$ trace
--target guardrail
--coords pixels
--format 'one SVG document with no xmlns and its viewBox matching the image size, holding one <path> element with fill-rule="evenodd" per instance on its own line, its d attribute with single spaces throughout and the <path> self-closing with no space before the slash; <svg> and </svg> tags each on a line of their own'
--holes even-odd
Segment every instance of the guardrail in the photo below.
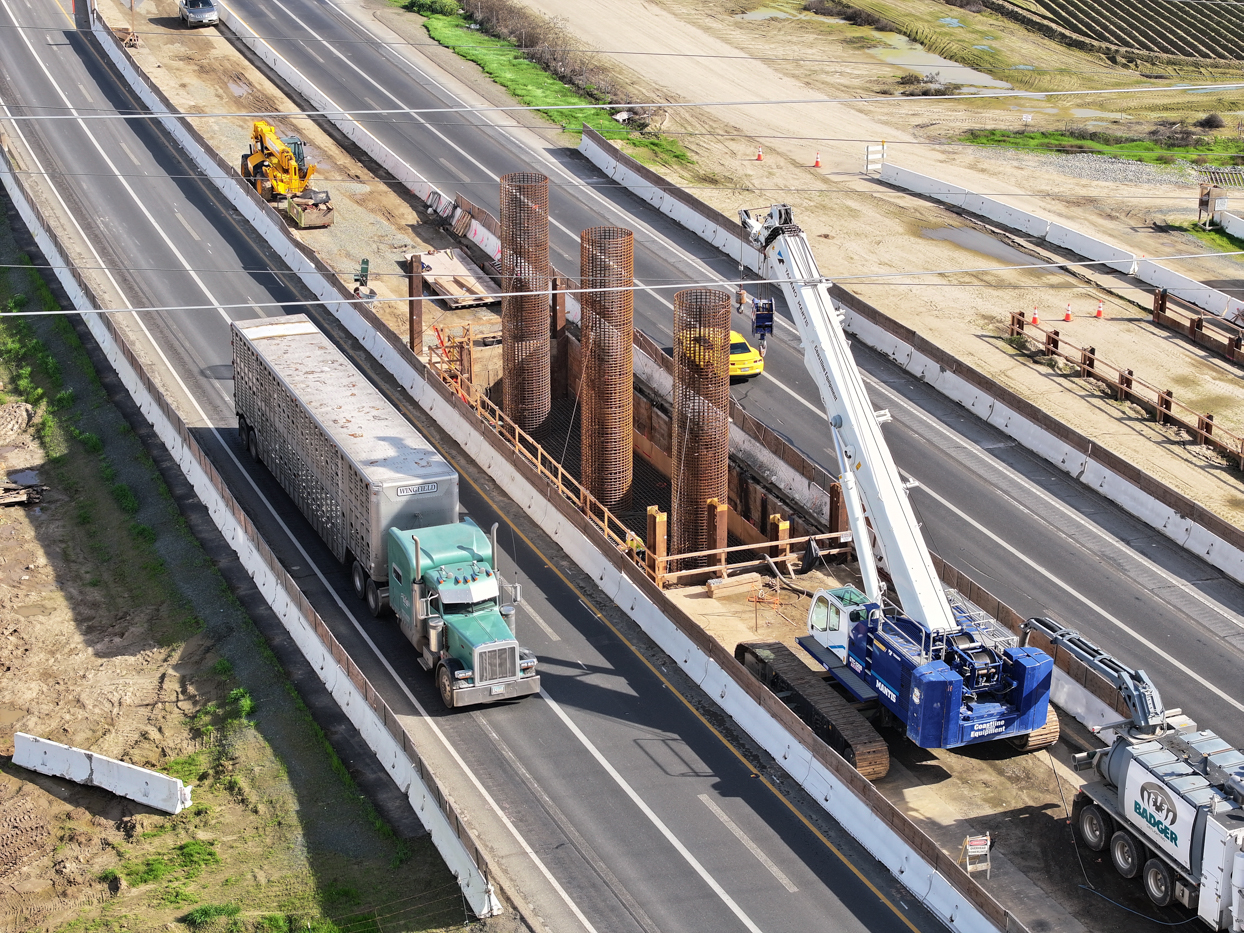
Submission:
<svg viewBox="0 0 1244 933">
<path fill-rule="evenodd" d="M 456 873 L 464 894 L 477 916 L 490 916 L 501 910 L 490 880 L 489 864 L 441 784 L 417 750 L 415 742 L 302 593 L 295 579 L 287 573 L 191 434 L 184 420 L 164 395 L 109 314 L 86 313 L 84 319 L 138 405 L 193 484 L 217 525 L 320 677 L 408 797 L 448 865 Z M 4 186 L 78 310 L 91 312 L 102 306 L 88 280 L 66 260 L 70 254 L 11 166 L 8 151 L 0 151 L 0 171 Z M 373 714 L 380 730 L 359 721 L 353 707 L 363 706 Z M 307 634 L 313 634 L 320 650 L 308 643 Z M 352 703 L 351 686 L 362 703 Z M 396 754 L 399 750 L 406 760 L 404 769 Z"/>
<path fill-rule="evenodd" d="M 1038 347 L 1043 356 L 1065 360 L 1076 368 L 1080 378 L 1092 379 L 1110 388 L 1118 401 L 1132 403 L 1152 414 L 1157 423 L 1174 425 L 1191 433 L 1198 443 L 1215 449 L 1232 459 L 1237 467 L 1244 470 L 1244 437 L 1214 423 L 1214 414 L 1198 412 L 1175 399 L 1172 390 L 1162 389 L 1134 375 L 1134 371 L 1108 362 L 1098 357 L 1094 347 L 1081 348 L 1062 338 L 1059 331 L 1028 322 L 1023 314 L 1010 312 L 1009 337 L 1020 337 Z M 1034 331 L 1042 336 L 1038 339 L 1032 335 Z"/>
<path fill-rule="evenodd" d="M 1165 290 L 1159 288 L 1153 295 L 1152 316 L 1154 323 L 1189 337 L 1192 341 L 1234 362 L 1244 362 L 1244 329 L 1220 318 L 1212 327 L 1206 330 L 1204 315 L 1188 312 L 1168 303 Z"/>
</svg>

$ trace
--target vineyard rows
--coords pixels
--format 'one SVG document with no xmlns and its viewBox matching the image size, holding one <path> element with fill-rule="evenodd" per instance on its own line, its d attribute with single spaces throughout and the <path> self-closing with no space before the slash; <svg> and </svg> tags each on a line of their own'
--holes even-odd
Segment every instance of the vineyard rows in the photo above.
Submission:
<svg viewBox="0 0 1244 933">
<path fill-rule="evenodd" d="M 1203 59 L 1244 60 L 1244 2 L 1189 3 L 1178 0 L 1028 0 L 1021 5 L 1026 10 L 1039 10 L 1041 17 L 1071 33 L 1114 46 L 1162 55 Z"/>
</svg>

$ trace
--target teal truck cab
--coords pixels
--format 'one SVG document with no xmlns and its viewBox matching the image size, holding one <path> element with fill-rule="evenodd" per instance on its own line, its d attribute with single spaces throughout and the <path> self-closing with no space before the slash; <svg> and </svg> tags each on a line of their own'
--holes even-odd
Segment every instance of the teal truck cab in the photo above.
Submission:
<svg viewBox="0 0 1244 933">
<path fill-rule="evenodd" d="M 540 691 L 535 654 L 520 646 L 514 634 L 514 605 L 522 599 L 519 585 L 502 583 L 496 569 L 495 524 L 491 538 L 468 519 L 457 524 L 388 531 L 389 586 L 387 595 L 405 636 L 420 653 L 420 665 L 434 674 L 444 706 L 453 708 L 522 697 Z M 511 602 L 503 603 L 503 596 L 511 596 Z"/>
</svg>

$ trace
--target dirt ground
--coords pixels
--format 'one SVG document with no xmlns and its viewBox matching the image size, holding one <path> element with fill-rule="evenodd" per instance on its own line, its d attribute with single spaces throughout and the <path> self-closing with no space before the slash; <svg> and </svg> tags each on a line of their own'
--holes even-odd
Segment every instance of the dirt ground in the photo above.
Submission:
<svg viewBox="0 0 1244 933">
<path fill-rule="evenodd" d="M 12 350 L 19 323 L 0 322 L 0 414 L 0 471 L 15 481 L 50 486 L 39 507 L 0 507 L 0 929 L 3 933 L 179 930 L 277 933 L 459 929 L 467 917 L 457 884 L 427 837 L 399 839 L 372 810 L 259 633 L 187 527 L 150 457 L 102 388 L 68 322 L 42 319 L 32 328 L 52 357 Z M 177 775 L 193 787 L 194 805 L 175 817 L 103 792 L 35 774 L 11 764 L 14 731 L 23 731 Z M 0 275 L 0 304 L 29 291 L 20 267 Z M 0 262 L 14 263 L 17 253 L 7 226 L 0 229 Z"/>
</svg>

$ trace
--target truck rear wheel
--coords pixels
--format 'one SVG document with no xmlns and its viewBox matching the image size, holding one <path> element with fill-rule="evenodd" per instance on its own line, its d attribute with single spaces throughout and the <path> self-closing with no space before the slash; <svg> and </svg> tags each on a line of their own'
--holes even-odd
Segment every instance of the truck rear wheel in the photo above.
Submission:
<svg viewBox="0 0 1244 933">
<path fill-rule="evenodd" d="M 356 560 L 352 563 L 351 572 L 351 579 L 352 587 L 356 596 L 360 599 L 366 599 L 366 588 L 369 577 L 360 563 Z"/>
<path fill-rule="evenodd" d="M 238 414 L 238 437 L 241 444 L 247 448 L 249 441 L 249 437 L 248 433 L 249 429 L 245 416 Z"/>
<path fill-rule="evenodd" d="M 1174 878 L 1171 869 L 1162 860 L 1155 858 L 1150 858 L 1143 867 L 1142 880 L 1147 895 L 1154 904 L 1159 907 L 1169 906 L 1173 899 L 1174 887 Z"/>
<path fill-rule="evenodd" d="M 1080 812 L 1078 823 L 1081 836 L 1087 847 L 1093 851 L 1098 852 L 1103 851 L 1107 846 L 1110 836 L 1110 824 L 1105 814 L 1095 804 L 1086 804 Z"/>
<path fill-rule="evenodd" d="M 365 599 L 369 612 L 373 618 L 378 618 L 383 614 L 387 604 L 385 598 L 381 593 L 379 588 L 373 579 L 368 578 L 366 585 Z"/>
<path fill-rule="evenodd" d="M 260 458 L 259 453 L 257 434 L 253 428 L 248 428 L 247 448 L 251 458 L 258 462 Z"/>
<path fill-rule="evenodd" d="M 1129 833 L 1123 830 L 1118 830 L 1112 836 L 1110 842 L 1110 853 L 1112 863 L 1121 876 L 1128 879 L 1134 878 L 1140 873 L 1143 860 L 1143 850 L 1135 838 Z"/>
</svg>

